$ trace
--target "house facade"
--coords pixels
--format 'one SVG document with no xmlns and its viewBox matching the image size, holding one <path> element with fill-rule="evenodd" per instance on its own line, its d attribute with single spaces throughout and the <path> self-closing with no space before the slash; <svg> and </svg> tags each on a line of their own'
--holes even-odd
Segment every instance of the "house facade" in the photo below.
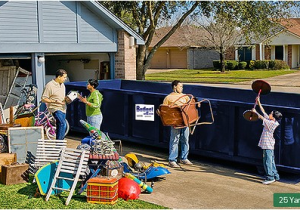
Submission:
<svg viewBox="0 0 300 210">
<path fill-rule="evenodd" d="M 158 49 L 154 55 L 151 61 L 150 68 L 155 69 L 190 69 L 213 68 L 213 60 L 219 60 L 219 53 L 210 47 L 203 43 L 203 39 L 205 32 L 199 28 L 192 26 L 182 26 L 176 30 L 174 34 L 164 43 Z M 153 48 L 157 42 L 171 30 L 171 27 L 162 27 L 164 28 L 157 29 L 148 50 L 150 50 Z"/>
<path fill-rule="evenodd" d="M 251 45 L 243 45 L 235 47 L 235 60 L 245 61 L 248 60 L 283 60 L 288 64 L 290 68 L 298 68 L 300 64 L 300 18 L 291 18 L 280 24 L 284 27 L 283 29 L 269 38 L 258 42 L 256 42 Z"/>
<path fill-rule="evenodd" d="M 136 45 L 143 45 L 144 41 L 138 34 L 100 4 L 94 1 L 1 1 L 0 6 L 0 68 L 11 66 L 20 67 L 32 73 L 32 83 L 37 85 L 38 89 L 37 97 L 40 98 L 43 88 L 48 80 L 53 78 L 57 69 L 62 68 L 68 71 L 69 81 L 80 81 L 92 78 L 97 79 L 136 79 Z"/>
</svg>

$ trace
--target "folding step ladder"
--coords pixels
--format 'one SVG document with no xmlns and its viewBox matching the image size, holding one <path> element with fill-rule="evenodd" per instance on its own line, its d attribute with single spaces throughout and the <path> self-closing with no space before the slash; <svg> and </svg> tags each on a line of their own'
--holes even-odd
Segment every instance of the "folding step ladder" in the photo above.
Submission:
<svg viewBox="0 0 300 210">
<path fill-rule="evenodd" d="M 47 194 L 45 200 L 48 201 L 53 190 L 64 191 L 68 191 L 69 193 L 68 197 L 64 205 L 68 205 L 73 194 L 78 181 L 80 174 L 84 176 L 88 166 L 89 152 L 87 151 L 75 149 L 65 148 L 63 148 L 61 154 L 54 178 Z M 68 187 L 70 188 L 63 188 L 63 186 L 59 186 L 59 183 L 62 183 L 63 181 L 67 182 L 71 182 L 71 186 Z"/>
<path fill-rule="evenodd" d="M 24 89 L 27 83 L 28 78 L 31 73 L 28 71 L 19 67 L 17 70 L 8 94 L 5 100 L 3 109 L 6 109 L 11 106 L 14 106 L 19 105 L 21 97 L 22 97 L 21 90 Z M 25 74 L 25 77 L 19 77 L 21 73 Z"/>
</svg>

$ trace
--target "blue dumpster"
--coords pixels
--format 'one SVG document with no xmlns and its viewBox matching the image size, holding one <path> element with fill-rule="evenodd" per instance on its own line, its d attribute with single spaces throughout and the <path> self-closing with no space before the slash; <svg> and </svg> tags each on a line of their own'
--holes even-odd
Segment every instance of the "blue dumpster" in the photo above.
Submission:
<svg viewBox="0 0 300 210">
<path fill-rule="evenodd" d="M 194 134 L 190 136 L 190 153 L 193 154 L 217 158 L 255 165 L 261 165 L 262 159 L 262 150 L 257 146 L 262 130 L 262 125 L 261 121 L 252 122 L 246 121 L 243 117 L 243 111 L 252 109 L 257 94 L 251 90 L 246 90 L 230 88 L 212 87 L 197 85 L 184 85 L 184 92 L 192 94 L 200 100 L 204 98 L 209 99 L 212 106 L 215 122 L 211 125 L 201 125 L 196 127 Z M 136 120 L 135 105 L 139 104 L 154 105 L 154 110 L 156 110 L 162 102 L 165 96 L 172 91 L 169 83 L 139 81 L 119 80 L 101 80 L 97 89 L 103 94 L 104 98 L 101 109 L 103 113 L 103 122 L 100 130 L 108 133 L 111 138 L 120 139 L 127 141 L 164 148 L 168 148 L 169 136 L 170 128 L 163 126 L 159 117 L 155 114 L 154 121 L 150 121 Z M 286 93 L 272 92 L 267 95 L 260 96 L 266 112 L 270 112 L 274 109 L 279 110 L 283 115 L 280 125 L 275 132 L 276 143 L 275 150 L 276 162 L 279 170 L 283 170 L 298 173 L 300 172 L 300 141 L 299 135 L 300 125 L 300 95 Z M 86 120 L 85 111 L 85 104 L 76 101 L 68 105 L 67 117 L 71 130 L 86 132 L 79 122 L 80 119 Z M 90 93 L 86 89 L 86 82 L 71 82 L 66 84 L 67 92 L 71 90 L 77 90 L 83 95 L 87 95 Z M 203 103 L 199 109 L 202 121 L 211 121 L 208 103 Z"/>
</svg>

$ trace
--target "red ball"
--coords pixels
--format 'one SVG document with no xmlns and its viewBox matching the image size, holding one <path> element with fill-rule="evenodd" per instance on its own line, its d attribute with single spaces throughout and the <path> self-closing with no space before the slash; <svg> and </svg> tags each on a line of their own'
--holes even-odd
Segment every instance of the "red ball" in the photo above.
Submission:
<svg viewBox="0 0 300 210">
<path fill-rule="evenodd" d="M 141 189 L 139 185 L 134 181 L 128 178 L 124 177 L 125 178 L 121 178 L 118 182 L 118 197 L 123 199 L 126 200 L 131 199 L 133 200 L 138 199 L 141 192 Z"/>
</svg>

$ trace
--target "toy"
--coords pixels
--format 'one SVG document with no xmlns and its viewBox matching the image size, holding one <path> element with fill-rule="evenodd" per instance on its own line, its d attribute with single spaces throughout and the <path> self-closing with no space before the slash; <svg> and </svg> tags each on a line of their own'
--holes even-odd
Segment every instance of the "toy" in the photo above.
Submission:
<svg viewBox="0 0 300 210">
<path fill-rule="evenodd" d="M 127 201 L 128 199 L 132 199 L 133 200 L 138 199 L 141 192 L 141 190 L 138 184 L 132 180 L 128 178 L 124 177 L 120 179 L 118 183 L 118 197 L 121 198 L 122 198 Z"/>
<path fill-rule="evenodd" d="M 143 182 L 136 178 L 136 177 L 129 173 L 125 173 L 125 177 L 131 179 L 137 183 L 138 183 L 139 186 L 143 189 L 149 193 L 152 193 L 153 191 L 154 190 Z"/>
</svg>

